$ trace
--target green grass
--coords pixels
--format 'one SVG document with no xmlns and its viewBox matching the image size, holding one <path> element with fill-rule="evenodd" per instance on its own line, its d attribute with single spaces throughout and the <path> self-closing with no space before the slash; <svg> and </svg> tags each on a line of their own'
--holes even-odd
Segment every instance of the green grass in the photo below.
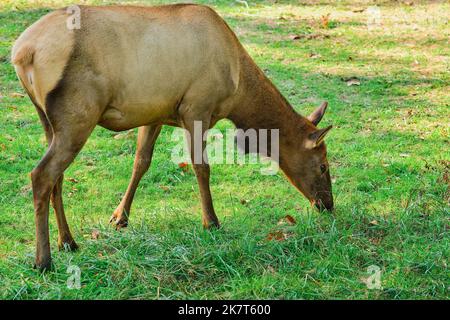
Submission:
<svg viewBox="0 0 450 320">
<path fill-rule="evenodd" d="M 347 1 L 318 1 L 311 5 L 301 1 L 249 1 L 249 8 L 231 1 L 202 1 L 212 6 L 226 19 L 255 60 L 299 112 L 306 115 L 324 100 L 329 100 L 330 106 L 321 126 L 335 125 L 327 140 L 336 206 L 335 215 L 321 214 L 311 209 L 308 203 L 281 175 L 261 176 L 257 165 L 216 165 L 212 167 L 211 183 L 216 210 L 224 228 L 210 233 L 201 228 L 199 195 L 193 170 L 185 173 L 170 161 L 172 128 L 166 127 L 158 140 L 151 168 L 140 184 L 127 229 L 117 232 L 107 223 L 126 188 L 131 174 L 136 136 L 114 140 L 115 133 L 98 127 L 65 176 L 64 198 L 67 217 L 80 250 L 74 253 L 56 251 L 57 230 L 53 215 L 50 228 L 54 270 L 41 274 L 32 268 L 34 256 L 34 219 L 29 173 L 45 152 L 43 131 L 29 98 L 15 95 L 22 92 L 9 59 L 12 43 L 24 29 L 55 6 L 70 2 L 58 0 L 30 4 L 25 1 L 1 1 L 0 9 L 0 299 L 171 299 L 186 298 L 363 299 L 448 299 L 449 277 L 449 110 L 450 100 L 448 2 L 416 2 L 412 7 L 396 1 L 384 1 L 380 4 L 382 25 L 368 31 L 366 12 L 352 12 L 369 5 Z M 294 217 L 298 223 L 290 228 L 291 236 L 284 241 L 268 240 L 268 235 L 281 228 L 277 222 L 288 214 Z M 381 289 L 369 290 L 363 281 L 371 264 L 381 267 Z M 81 289 L 68 289 L 66 284 L 70 264 L 81 268 Z M 331 13 L 328 29 L 321 25 L 321 16 Z M 360 86 L 347 86 L 345 79 L 358 77 Z M 230 127 L 230 122 L 222 121 L 217 126 L 222 129 Z M 92 231 L 99 232 L 99 239 L 93 239 Z M 292 40 L 291 35 L 303 35 L 299 40 Z"/>
</svg>

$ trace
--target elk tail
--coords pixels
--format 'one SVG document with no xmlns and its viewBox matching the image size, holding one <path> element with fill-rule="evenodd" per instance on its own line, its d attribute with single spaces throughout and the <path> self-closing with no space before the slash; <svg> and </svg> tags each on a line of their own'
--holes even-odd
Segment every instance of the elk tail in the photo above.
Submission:
<svg viewBox="0 0 450 320">
<path fill-rule="evenodd" d="M 33 58 L 35 51 L 34 47 L 33 47 L 29 45 L 24 45 L 17 49 L 17 51 L 13 52 L 12 56 L 11 61 L 14 65 L 18 65 L 25 66 L 29 65 L 33 63 Z"/>
</svg>

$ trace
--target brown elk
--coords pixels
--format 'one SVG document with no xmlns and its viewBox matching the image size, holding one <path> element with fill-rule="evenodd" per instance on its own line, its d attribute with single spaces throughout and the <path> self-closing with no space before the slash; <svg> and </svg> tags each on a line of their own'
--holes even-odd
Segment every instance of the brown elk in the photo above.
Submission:
<svg viewBox="0 0 450 320">
<path fill-rule="evenodd" d="M 253 61 L 230 28 L 216 12 L 205 6 L 184 4 L 153 7 L 113 6 L 109 7 L 79 7 L 80 28 L 67 28 L 67 20 L 72 14 L 63 9 L 49 13 L 31 26 L 18 38 L 12 51 L 12 61 L 22 84 L 36 108 L 45 131 L 49 146 L 47 152 L 31 173 L 35 213 L 36 235 L 36 267 L 47 270 L 51 264 L 48 223 L 50 199 L 57 218 L 59 248 L 77 249 L 65 217 L 62 200 L 63 173 L 80 151 L 96 125 L 115 131 L 120 131 L 139 127 L 136 154 L 131 181 L 123 198 L 110 220 L 118 227 L 127 225 L 132 201 L 139 181 L 149 167 L 155 142 L 163 124 L 181 127 L 192 133 L 194 121 L 201 121 L 204 130 L 213 127 L 218 120 L 228 118 L 240 129 L 279 129 L 279 166 L 293 185 L 317 207 L 331 210 L 333 206 L 329 168 L 323 139 L 332 126 L 320 130 L 316 127 L 323 115 L 327 105 L 323 104 L 307 118 L 297 114 L 287 101 Z M 201 198 L 203 224 L 205 228 L 220 225 L 214 210 L 209 184 L 210 168 L 207 163 L 193 163 L 193 167 L 198 181 Z"/>
</svg>

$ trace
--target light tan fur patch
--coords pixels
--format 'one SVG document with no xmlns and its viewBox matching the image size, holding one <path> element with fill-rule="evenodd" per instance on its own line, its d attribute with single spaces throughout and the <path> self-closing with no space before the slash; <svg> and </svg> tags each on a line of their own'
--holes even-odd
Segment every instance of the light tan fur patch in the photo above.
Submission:
<svg viewBox="0 0 450 320">
<path fill-rule="evenodd" d="M 11 61 L 14 65 L 18 75 L 28 90 L 33 96 L 41 108 L 45 108 L 45 97 L 57 84 L 63 73 L 65 67 L 70 57 L 74 43 L 74 31 L 67 28 L 67 20 L 70 16 L 63 10 L 58 10 L 43 17 L 24 31 L 14 44 Z"/>
</svg>

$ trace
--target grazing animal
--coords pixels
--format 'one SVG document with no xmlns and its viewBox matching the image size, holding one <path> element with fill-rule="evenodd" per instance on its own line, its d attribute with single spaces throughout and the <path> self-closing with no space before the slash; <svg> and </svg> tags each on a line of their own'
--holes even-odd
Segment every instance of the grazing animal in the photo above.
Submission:
<svg viewBox="0 0 450 320">
<path fill-rule="evenodd" d="M 31 173 L 36 225 L 36 266 L 42 270 L 51 267 L 48 221 L 50 200 L 56 215 L 59 248 L 77 249 L 65 217 L 62 199 L 63 173 L 80 151 L 96 125 L 115 131 L 121 131 L 139 127 L 135 160 L 131 180 L 122 200 L 110 220 L 118 227 L 127 226 L 132 200 L 139 182 L 149 167 L 155 142 L 163 124 L 185 128 L 192 138 L 187 144 L 193 144 L 194 121 L 201 121 L 203 130 L 213 127 L 218 120 L 228 118 L 240 129 L 279 129 L 279 166 L 293 185 L 318 208 L 333 209 L 333 202 L 329 169 L 323 139 L 332 126 L 320 130 L 316 127 L 324 114 L 327 104 L 323 104 L 307 118 L 297 114 L 284 97 L 256 65 L 223 19 L 209 7 L 200 5 L 178 4 L 152 7 L 114 6 L 106 7 L 80 6 L 80 28 L 67 28 L 67 21 L 72 14 L 63 9 L 51 12 L 26 29 L 16 41 L 12 51 L 12 60 L 21 83 L 35 106 L 45 131 L 48 144 L 47 152 Z M 210 168 L 206 162 L 193 164 L 201 195 L 202 219 L 205 228 L 218 227 L 219 221 L 215 213 L 209 186 Z"/>
</svg>

